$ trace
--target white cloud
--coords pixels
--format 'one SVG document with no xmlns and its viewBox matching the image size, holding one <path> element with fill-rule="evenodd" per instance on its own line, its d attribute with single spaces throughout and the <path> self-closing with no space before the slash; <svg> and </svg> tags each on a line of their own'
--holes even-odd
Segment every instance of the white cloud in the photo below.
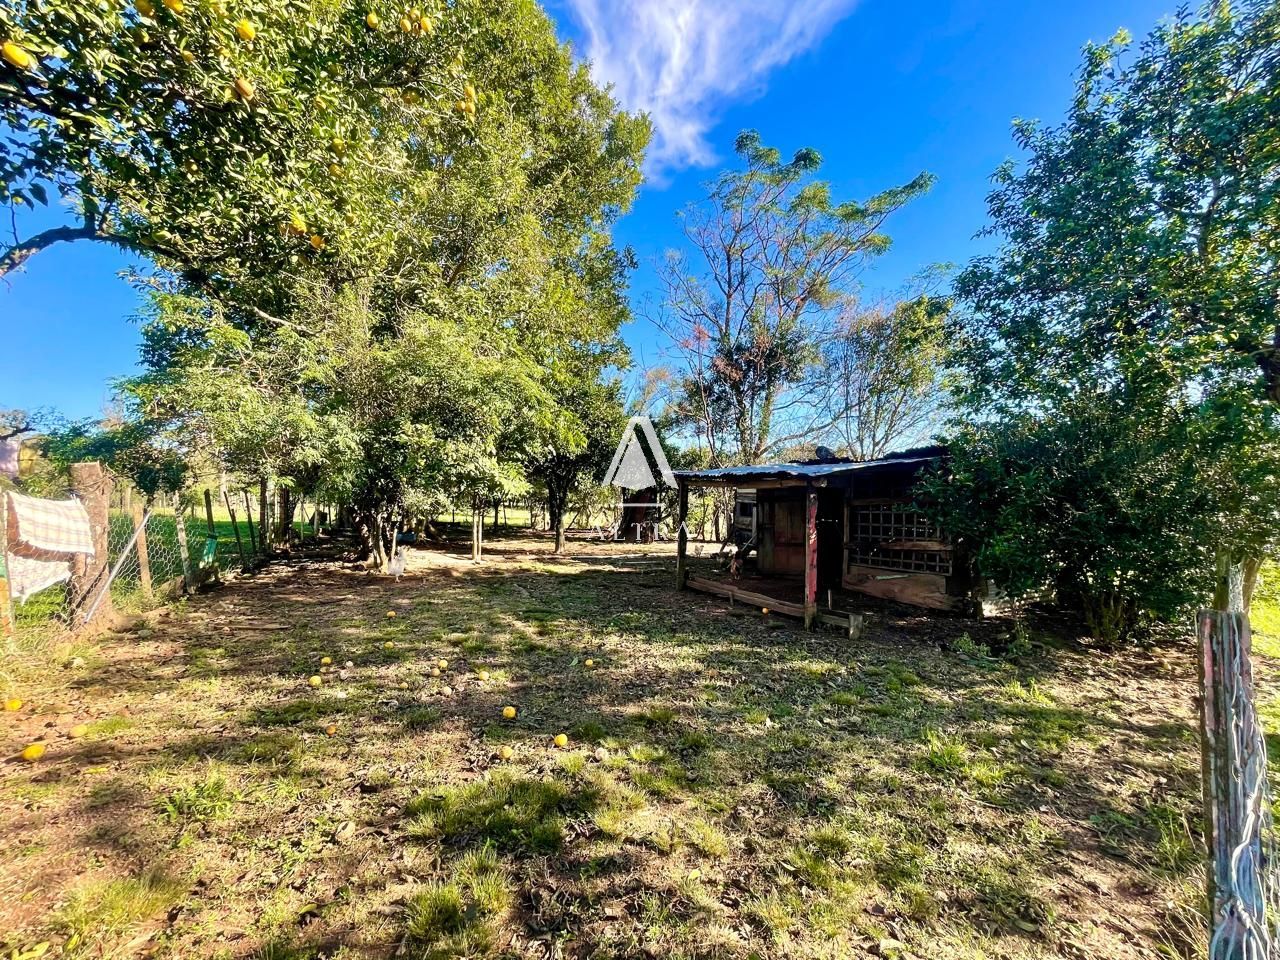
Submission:
<svg viewBox="0 0 1280 960">
<path fill-rule="evenodd" d="M 585 51 L 598 81 L 615 85 L 616 94 L 625 107 L 650 113 L 656 130 L 648 161 L 650 174 L 688 166 L 707 166 L 717 158 L 706 136 L 727 102 L 761 94 L 769 72 L 818 44 L 838 21 L 850 13 L 858 0 L 562 0 L 571 10 L 583 32 Z"/>
</svg>

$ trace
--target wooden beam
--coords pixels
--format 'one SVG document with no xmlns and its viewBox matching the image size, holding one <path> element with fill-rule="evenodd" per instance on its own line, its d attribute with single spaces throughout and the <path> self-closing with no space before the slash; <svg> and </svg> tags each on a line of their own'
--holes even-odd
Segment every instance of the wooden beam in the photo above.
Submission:
<svg viewBox="0 0 1280 960">
<path fill-rule="evenodd" d="M 804 617 L 806 628 L 812 628 L 818 615 L 818 557 L 817 538 L 818 491 L 811 483 L 807 488 L 806 502 L 805 587 Z"/>
<path fill-rule="evenodd" d="M 689 484 L 682 478 L 677 481 L 678 487 L 678 520 L 677 543 L 677 587 L 682 590 L 686 589 L 688 579 L 687 558 L 688 536 L 687 524 L 689 501 Z"/>
<path fill-rule="evenodd" d="M 728 598 L 733 601 L 802 619 L 805 614 L 803 605 L 785 601 L 762 594 L 742 590 L 732 585 L 691 575 L 687 581 L 687 588 Z"/>
</svg>

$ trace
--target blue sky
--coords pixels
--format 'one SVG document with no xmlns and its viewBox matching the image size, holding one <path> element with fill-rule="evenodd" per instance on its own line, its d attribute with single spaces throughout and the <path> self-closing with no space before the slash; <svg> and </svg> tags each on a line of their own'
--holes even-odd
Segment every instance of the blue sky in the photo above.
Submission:
<svg viewBox="0 0 1280 960">
<path fill-rule="evenodd" d="M 730 158 L 736 133 L 750 126 L 787 154 L 804 145 L 819 149 L 838 198 L 863 197 L 928 170 L 940 180 L 933 192 L 888 223 L 895 246 L 862 276 L 869 293 L 892 291 L 929 264 L 964 261 L 990 244 L 974 237 L 983 224 L 990 173 L 1014 152 L 1009 123 L 1017 116 L 1056 121 L 1069 102 L 1080 49 L 1087 40 L 1104 40 L 1123 25 L 1140 37 L 1174 8 L 1174 0 L 1076 0 L 1071 4 L 991 0 L 547 0 L 561 32 L 629 107 L 651 111 L 658 126 L 646 184 L 616 236 L 635 249 L 642 265 L 633 279 L 633 299 L 643 301 L 653 290 L 653 264 L 663 251 L 680 242 L 676 213 L 701 195 L 701 187 Z M 33 258 L 24 272 L 0 282 L 0 326 L 6 337 L 0 353 L 0 407 L 53 408 L 72 417 L 96 414 L 110 397 L 109 380 L 134 371 L 137 357 L 136 295 L 119 274 L 129 261 L 101 245 L 80 243 L 56 247 Z M 657 363 L 661 349 L 652 329 L 640 320 L 625 332 L 639 362 Z M 45 225 L 58 215 L 42 212 L 18 223 L 26 233 Z"/>
</svg>

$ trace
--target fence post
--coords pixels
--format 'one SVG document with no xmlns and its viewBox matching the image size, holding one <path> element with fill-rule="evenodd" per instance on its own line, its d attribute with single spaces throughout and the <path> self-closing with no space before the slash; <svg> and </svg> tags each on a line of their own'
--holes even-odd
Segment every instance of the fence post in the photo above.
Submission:
<svg viewBox="0 0 1280 960">
<path fill-rule="evenodd" d="M 7 513 L 8 495 L 0 489 L 0 639 L 7 643 L 13 636 L 16 629 L 12 611 L 12 605 L 8 581 L 7 556 L 8 533 L 7 528 Z"/>
<path fill-rule="evenodd" d="M 190 593 L 194 587 L 188 546 L 185 528 L 185 511 L 179 494 L 174 493 L 173 497 L 177 537 L 183 572 L 183 593 Z"/>
<path fill-rule="evenodd" d="M 152 596 L 153 590 L 146 529 L 146 523 L 149 512 L 145 510 L 141 502 L 132 503 L 132 517 L 134 528 L 136 532 L 136 546 L 139 565 L 139 575 L 141 588 L 147 597 Z"/>
<path fill-rule="evenodd" d="M 1208 883 L 1210 909 L 1210 960 L 1237 960 L 1248 957 L 1270 957 L 1277 932 L 1272 928 L 1280 898 L 1274 871 L 1277 849 L 1267 778 L 1267 750 L 1255 706 L 1250 656 L 1251 636 L 1247 615 L 1241 612 L 1201 611 L 1198 617 L 1202 754 L 1206 841 L 1210 855 Z"/>
<path fill-rule="evenodd" d="M 72 562 L 71 593 L 73 608 L 78 610 L 105 581 L 109 563 L 109 508 L 113 485 L 110 475 L 99 462 L 84 462 L 70 465 L 71 489 L 84 506 L 89 518 L 94 550 L 94 556 L 76 555 Z M 103 595 L 95 605 L 93 619 L 109 616 L 114 610 L 108 590 Z M 88 618 L 84 625 L 90 625 Z"/>
</svg>

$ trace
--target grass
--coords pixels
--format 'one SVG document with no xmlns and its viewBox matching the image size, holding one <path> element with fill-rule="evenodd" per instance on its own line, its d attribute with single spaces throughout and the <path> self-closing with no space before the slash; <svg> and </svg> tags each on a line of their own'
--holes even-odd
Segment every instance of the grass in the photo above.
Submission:
<svg viewBox="0 0 1280 960">
<path fill-rule="evenodd" d="M 1198 763 L 1190 705 L 1191 657 L 1080 653 L 1067 637 L 1001 656 L 1014 627 L 880 608 L 855 647 L 837 633 L 805 633 L 783 618 L 718 617 L 716 601 L 672 593 L 666 545 L 625 571 L 608 548 L 581 548 L 575 561 L 542 556 L 538 540 L 496 541 L 483 567 L 438 557 L 399 584 L 327 563 L 273 567 L 151 620 L 152 636 L 103 637 L 69 650 L 25 643 L 2 664 L 6 684 L 29 705 L 0 726 L 7 744 L 44 737 L 50 748 L 42 764 L 10 767 L 0 789 L 0 853 L 22 876 L 22 895 L 0 900 L 0 953 L 48 941 L 71 956 L 261 958 L 492 957 L 545 948 L 570 954 L 803 958 L 864 955 L 1059 960 L 1085 955 L 1137 960 L 1161 950 L 1193 959 L 1199 874 Z M 309 688 L 322 656 L 354 666 Z M 1280 714 L 1263 705 L 1271 733 L 1280 737 Z M 166 873 L 138 874 L 140 863 L 165 863 Z M 87 737 L 66 738 L 71 723 L 88 724 Z M 440 678 L 429 676 L 440 657 L 451 662 Z M 571 745 L 557 750 L 550 737 L 564 731 Z M 1098 888 L 1061 882 L 1085 874 Z"/>
<path fill-rule="evenodd" d="M 203 780 L 177 789 L 162 798 L 158 806 L 160 814 L 168 821 L 185 825 L 193 823 L 206 824 L 226 817 L 241 798 L 230 786 L 225 778 L 211 771 Z"/>
<path fill-rule="evenodd" d="M 66 936 L 61 950 L 66 957 L 111 956 L 114 949 L 131 937 L 141 925 L 172 904 L 182 892 L 182 886 L 158 869 L 152 869 L 136 877 L 84 884 L 73 889 L 67 903 L 56 913 L 54 928 Z"/>
</svg>

